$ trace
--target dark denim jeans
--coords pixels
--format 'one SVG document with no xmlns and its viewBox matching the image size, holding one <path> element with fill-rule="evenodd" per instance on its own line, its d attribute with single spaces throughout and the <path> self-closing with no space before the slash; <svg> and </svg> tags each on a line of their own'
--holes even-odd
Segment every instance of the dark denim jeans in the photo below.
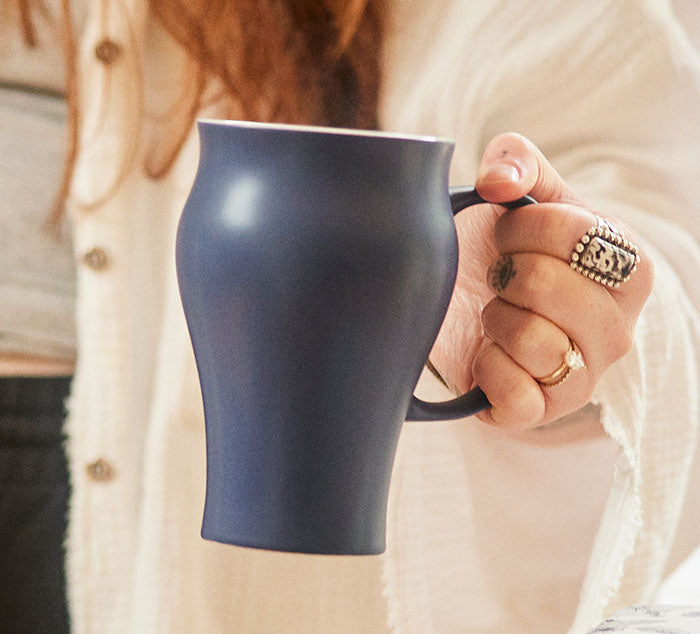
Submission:
<svg viewBox="0 0 700 634">
<path fill-rule="evenodd" d="M 70 377 L 32 378 L 14 378 L 0 378 L 0 631 L 16 634 L 69 633 L 64 566 L 64 543 L 66 531 L 69 483 L 63 436 L 64 404 L 70 385 Z"/>
</svg>

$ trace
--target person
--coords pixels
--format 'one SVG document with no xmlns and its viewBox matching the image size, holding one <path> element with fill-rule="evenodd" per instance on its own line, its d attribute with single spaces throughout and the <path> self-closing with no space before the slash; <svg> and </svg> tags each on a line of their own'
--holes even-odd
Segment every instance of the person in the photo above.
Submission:
<svg viewBox="0 0 700 634">
<path fill-rule="evenodd" d="M 64 401 L 68 393 L 75 359 L 74 304 L 75 274 L 68 228 L 64 220 L 47 231 L 44 225 L 60 179 L 65 153 L 65 105 L 62 96 L 60 54 L 41 62 L 41 82 L 33 81 L 39 61 L 33 51 L 11 38 L 5 39 L 6 5 L 0 11 L 0 139 L 0 303 L 0 545 L 0 630 L 23 632 L 67 632 L 68 620 L 65 591 L 63 540 L 66 527 L 69 491 L 68 470 L 64 448 Z"/>
<path fill-rule="evenodd" d="M 13 21 L 3 19 L 0 70 L 6 88 L 55 81 L 56 45 L 64 50 L 68 122 L 67 171 L 58 195 L 72 226 L 77 275 L 77 351 L 66 426 L 71 492 L 66 549 L 67 600 L 73 632 L 443 632 L 582 633 L 621 607 L 650 599 L 665 576 L 696 547 L 700 478 L 697 441 L 700 333 L 698 190 L 693 161 L 700 131 L 698 57 L 667 2 L 594 0 L 581 9 L 566 3 L 494 3 L 483 0 L 310 2 L 113 2 L 42 4 L 20 0 Z M 476 420 L 403 427 L 391 488 L 386 555 L 360 558 L 306 556 L 231 547 L 199 539 L 204 477 L 203 417 L 196 373 L 174 275 L 174 234 L 198 162 L 195 116 L 370 127 L 456 138 L 451 181 L 476 184 L 493 204 L 531 193 L 539 204 L 508 212 L 491 204 L 457 216 L 461 265 L 452 304 L 417 389 L 420 396 L 436 400 L 479 382 L 493 406 Z M 611 263 L 589 262 L 593 280 L 570 266 L 571 253 L 592 257 L 582 239 L 587 230 Z M 32 168 L 19 175 L 23 189 L 37 186 Z"/>
</svg>

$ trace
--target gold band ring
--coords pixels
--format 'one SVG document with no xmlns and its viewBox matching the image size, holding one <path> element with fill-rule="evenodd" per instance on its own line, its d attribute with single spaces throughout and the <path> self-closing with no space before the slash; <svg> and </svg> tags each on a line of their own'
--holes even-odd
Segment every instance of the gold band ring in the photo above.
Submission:
<svg viewBox="0 0 700 634">
<path fill-rule="evenodd" d="M 569 338 L 569 347 L 564 355 L 562 363 L 554 372 L 542 377 L 534 377 L 536 381 L 542 385 L 549 387 L 553 387 L 559 385 L 570 375 L 572 371 L 584 368 L 585 364 L 584 360 L 579 348 L 571 338 Z"/>
</svg>

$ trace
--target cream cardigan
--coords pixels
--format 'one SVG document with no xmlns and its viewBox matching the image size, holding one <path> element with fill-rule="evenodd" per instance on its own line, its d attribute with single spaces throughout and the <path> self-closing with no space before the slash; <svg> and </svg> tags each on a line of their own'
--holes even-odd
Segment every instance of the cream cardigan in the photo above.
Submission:
<svg viewBox="0 0 700 634">
<path fill-rule="evenodd" d="M 480 152 L 491 135 L 509 129 L 520 131 L 538 144 L 577 191 L 609 213 L 627 219 L 644 235 L 657 266 L 657 286 L 640 319 L 634 350 L 605 375 L 594 398 L 609 437 L 546 447 L 558 429 L 509 438 L 472 420 L 404 427 L 392 485 L 387 553 L 382 557 L 330 558 L 251 551 L 200 540 L 204 474 L 203 423 L 196 376 L 175 282 L 173 248 L 176 223 L 196 167 L 197 145 L 193 134 L 170 175 L 150 182 L 140 170 L 151 126 L 167 118 L 178 101 L 182 53 L 147 17 L 145 0 L 91 4 L 80 56 L 85 113 L 81 131 L 83 143 L 71 200 L 77 254 L 100 254 L 82 261 L 78 274 L 79 357 L 68 426 L 73 491 L 67 547 L 71 611 L 75 633 L 307 632 L 400 633 L 581 633 L 623 605 L 650 599 L 663 575 L 698 543 L 697 474 L 687 488 L 697 450 L 700 319 L 697 151 L 700 144 L 700 65 L 664 2 L 648 0 L 533 1 L 505 0 L 394 0 L 383 60 L 385 79 L 380 118 L 387 129 L 456 137 L 453 182 L 472 183 Z M 135 147 L 124 146 L 142 105 L 134 89 L 133 75 L 144 64 L 144 100 L 151 119 Z M 94 54 L 105 38 L 119 45 L 121 54 L 107 64 Z M 120 173 L 119 151 L 134 153 L 120 188 L 108 187 Z M 440 385 L 425 375 L 418 386 L 424 396 L 440 396 Z"/>
</svg>

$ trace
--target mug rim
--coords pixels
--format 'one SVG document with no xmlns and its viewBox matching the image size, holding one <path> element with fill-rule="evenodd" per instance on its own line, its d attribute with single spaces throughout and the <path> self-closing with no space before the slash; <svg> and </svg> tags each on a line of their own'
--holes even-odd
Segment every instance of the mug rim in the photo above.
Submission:
<svg viewBox="0 0 700 634">
<path fill-rule="evenodd" d="M 345 128 L 341 127 L 278 123 L 222 119 L 202 117 L 197 119 L 197 124 L 217 125 L 228 127 L 268 130 L 303 132 L 317 134 L 332 134 L 344 136 L 354 136 L 370 138 L 378 138 L 398 140 L 415 141 L 426 143 L 443 143 L 454 144 L 454 140 L 450 138 L 388 131 Z"/>
</svg>

